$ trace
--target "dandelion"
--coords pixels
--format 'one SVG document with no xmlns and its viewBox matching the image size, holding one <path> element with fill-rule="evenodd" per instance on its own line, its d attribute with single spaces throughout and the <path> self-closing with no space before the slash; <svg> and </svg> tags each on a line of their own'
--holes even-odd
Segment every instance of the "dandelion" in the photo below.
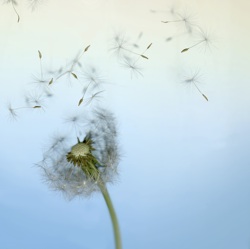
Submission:
<svg viewBox="0 0 250 249">
<path fill-rule="evenodd" d="M 118 222 L 117 217 L 108 192 L 106 185 L 114 181 L 117 176 L 117 168 L 120 157 L 117 141 L 117 132 L 115 118 L 112 113 L 104 109 L 98 109 L 93 112 L 93 117 L 92 117 L 86 121 L 85 135 L 82 139 L 73 136 L 75 143 L 70 143 L 71 139 L 56 140 L 43 155 L 43 159 L 38 165 L 42 170 L 44 179 L 52 189 L 62 192 L 68 199 L 72 199 L 75 197 L 82 197 L 89 196 L 95 192 L 101 192 L 108 207 L 112 222 L 115 236 L 116 249 L 120 249 L 122 248 Z"/>
<path fill-rule="evenodd" d="M 174 20 L 170 20 L 162 21 L 162 23 L 167 23 L 180 22 L 184 22 L 186 24 L 190 22 L 189 20 L 190 16 L 178 14 L 179 18 Z"/>
<path fill-rule="evenodd" d="M 200 37 L 198 41 L 193 45 L 189 47 L 183 49 L 181 52 L 182 53 L 186 52 L 195 47 L 199 45 L 204 44 L 206 48 L 207 47 L 210 47 L 211 43 L 211 39 L 209 35 L 208 36 L 208 32 L 204 31 L 200 28 L 199 29 L 199 37 Z"/>
<path fill-rule="evenodd" d="M 169 23 L 184 23 L 185 26 L 188 31 L 191 31 L 192 30 L 192 26 L 194 25 L 191 20 L 192 20 L 192 15 L 186 13 L 186 12 L 183 14 L 178 13 L 174 12 L 173 8 L 171 12 L 171 13 L 176 15 L 177 17 L 176 19 L 172 20 L 161 21 L 161 22 L 166 24 Z"/>
<path fill-rule="evenodd" d="M 121 55 L 121 52 L 132 54 L 140 57 L 137 58 L 141 58 L 148 59 L 148 57 L 144 55 L 147 50 L 151 47 L 152 43 L 150 43 L 144 51 L 143 53 L 138 53 L 134 51 L 127 47 L 125 47 L 126 42 L 127 44 L 127 40 L 125 40 L 125 38 L 118 36 L 116 36 L 115 39 L 114 47 L 113 47 L 109 50 L 114 51 L 119 55 Z"/>
<path fill-rule="evenodd" d="M 113 42 L 112 46 L 113 45 L 109 50 L 115 53 L 117 56 L 121 56 L 124 51 L 124 49 L 126 45 L 127 43 L 128 45 L 128 40 L 125 36 L 120 34 L 116 34 L 114 38 Z"/>
<path fill-rule="evenodd" d="M 13 120 L 17 120 L 18 116 L 17 112 L 22 109 L 39 109 L 43 107 L 39 105 L 28 106 L 18 107 L 13 108 L 10 102 L 7 107 L 7 109 L 9 113 L 9 117 Z"/>
<path fill-rule="evenodd" d="M 207 96 L 203 93 L 197 85 L 200 81 L 200 79 L 199 81 L 200 75 L 198 69 L 197 71 L 192 74 L 192 75 L 185 78 L 184 83 L 191 84 L 193 84 L 197 90 L 203 97 L 205 99 L 206 99 L 207 102 L 208 100 Z"/>
</svg>

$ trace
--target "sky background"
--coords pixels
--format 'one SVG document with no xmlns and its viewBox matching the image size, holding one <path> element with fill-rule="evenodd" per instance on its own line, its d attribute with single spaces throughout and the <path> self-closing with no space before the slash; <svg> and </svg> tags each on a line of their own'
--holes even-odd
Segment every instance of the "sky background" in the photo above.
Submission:
<svg viewBox="0 0 250 249">
<path fill-rule="evenodd" d="M 72 115 L 90 111 L 96 104 L 114 111 L 118 121 L 122 158 L 119 168 L 120 173 L 116 183 L 108 186 L 119 220 L 124 248 L 165 249 L 250 249 L 250 169 L 249 148 L 250 134 L 249 61 L 250 55 L 249 0 L 227 0 L 215 1 L 194 0 L 184 1 L 80 0 L 70 1 L 44 0 L 32 11 L 27 1 L 18 1 L 16 8 L 20 16 L 19 24 L 11 4 L 0 4 L 0 117 L 1 121 L 0 138 L 0 228 L 1 248 L 8 249 L 80 248 L 89 249 L 114 248 L 112 228 L 107 208 L 101 194 L 96 194 L 90 197 L 68 201 L 59 193 L 51 191 L 43 181 L 39 169 L 34 165 L 42 160 L 42 155 L 53 134 L 75 134 L 64 120 Z M 50 89 L 54 96 L 46 102 L 43 110 L 33 109 L 17 109 L 18 118 L 13 121 L 8 112 L 8 103 L 17 108 L 26 106 L 25 97 L 30 94 L 40 95 L 41 89 L 33 77 L 39 77 L 40 69 L 38 50 L 42 52 L 42 63 L 44 74 L 65 65 L 73 59 L 77 53 L 88 45 L 92 45 L 80 60 L 84 68 L 95 67 L 104 79 L 102 98 L 88 106 L 77 106 L 82 87 L 74 78 L 62 80 L 60 84 L 53 84 Z M 144 54 L 150 58 L 138 60 L 142 75 L 133 75 L 110 50 L 114 45 L 114 37 L 119 34 L 127 38 L 130 44 L 137 42 L 140 54 L 152 42 L 151 48 Z M 162 23 L 161 21 L 174 20 L 171 9 L 181 14 L 186 13 L 194 25 L 208 32 L 211 43 L 210 48 L 202 44 L 185 53 L 179 53 L 182 49 L 195 44 L 199 38 L 196 33 L 187 35 L 184 23 Z M 187 77 L 199 71 L 200 78 L 197 84 L 210 101 L 205 100 L 192 84 L 183 83 Z M 166 42 L 167 37 L 173 37 L 172 41 Z M 78 68 L 77 74 L 82 74 Z"/>
</svg>

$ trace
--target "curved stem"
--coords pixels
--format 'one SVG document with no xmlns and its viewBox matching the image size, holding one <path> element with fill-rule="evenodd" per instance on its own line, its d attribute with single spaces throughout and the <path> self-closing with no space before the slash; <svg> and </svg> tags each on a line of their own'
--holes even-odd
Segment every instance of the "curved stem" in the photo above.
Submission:
<svg viewBox="0 0 250 249">
<path fill-rule="evenodd" d="M 101 191 L 107 205 L 110 215 L 112 222 L 115 239 L 115 241 L 116 249 L 122 249 L 122 245 L 120 231 L 117 217 L 111 200 L 110 196 L 106 187 L 103 183 L 99 183 L 98 185 L 99 185 Z"/>
<path fill-rule="evenodd" d="M 12 1 L 11 0 L 12 6 L 18 18 L 17 22 L 21 21 L 20 20 L 20 17 L 14 5 L 13 0 Z"/>
</svg>

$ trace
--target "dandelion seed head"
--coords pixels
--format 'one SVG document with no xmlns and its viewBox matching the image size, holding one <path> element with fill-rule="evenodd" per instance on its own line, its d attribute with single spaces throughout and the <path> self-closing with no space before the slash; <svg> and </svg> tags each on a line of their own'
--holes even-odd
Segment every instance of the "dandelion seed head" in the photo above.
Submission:
<svg viewBox="0 0 250 249">
<path fill-rule="evenodd" d="M 117 141 L 117 132 L 115 119 L 113 114 L 105 109 L 98 108 L 94 110 L 91 116 L 93 116 L 87 120 L 87 128 L 85 128 L 85 136 L 81 141 L 77 136 L 77 143 L 72 143 L 72 139 L 67 140 L 60 136 L 55 139 L 49 149 L 44 153 L 42 161 L 38 165 L 42 170 L 45 181 L 52 189 L 62 192 L 69 200 L 77 196 L 79 197 L 88 196 L 100 190 L 98 186 L 101 180 L 104 183 L 113 182 L 113 181 L 117 175 L 117 167 L 120 159 L 119 148 Z"/>
</svg>

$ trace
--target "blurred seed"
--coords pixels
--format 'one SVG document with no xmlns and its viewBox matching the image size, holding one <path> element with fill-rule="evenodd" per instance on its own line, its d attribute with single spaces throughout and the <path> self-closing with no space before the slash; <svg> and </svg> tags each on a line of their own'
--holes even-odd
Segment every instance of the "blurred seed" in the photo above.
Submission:
<svg viewBox="0 0 250 249">
<path fill-rule="evenodd" d="M 139 55 L 142 57 L 146 59 L 147 59 L 149 58 L 144 55 Z"/>
<path fill-rule="evenodd" d="M 206 95 L 202 94 L 202 95 L 208 102 L 208 97 L 207 99 Z"/>
<path fill-rule="evenodd" d="M 40 51 L 38 50 L 39 57 L 41 60 L 42 56 L 42 55 Z"/>
<path fill-rule="evenodd" d="M 51 78 L 50 82 L 49 80 L 49 84 L 50 86 L 53 82 L 53 78 Z"/>
<path fill-rule="evenodd" d="M 72 75 L 77 79 L 78 79 L 77 75 L 71 72 Z"/>
<path fill-rule="evenodd" d="M 152 43 L 150 43 L 147 48 L 148 50 L 152 45 Z"/>
<path fill-rule="evenodd" d="M 90 45 L 89 45 L 84 49 L 84 53 L 85 52 L 89 49 Z"/>
<path fill-rule="evenodd" d="M 83 97 L 79 100 L 78 105 L 79 107 L 83 101 Z"/>
<path fill-rule="evenodd" d="M 182 50 L 181 53 L 185 52 L 189 50 L 189 48 L 186 48 Z"/>
</svg>

